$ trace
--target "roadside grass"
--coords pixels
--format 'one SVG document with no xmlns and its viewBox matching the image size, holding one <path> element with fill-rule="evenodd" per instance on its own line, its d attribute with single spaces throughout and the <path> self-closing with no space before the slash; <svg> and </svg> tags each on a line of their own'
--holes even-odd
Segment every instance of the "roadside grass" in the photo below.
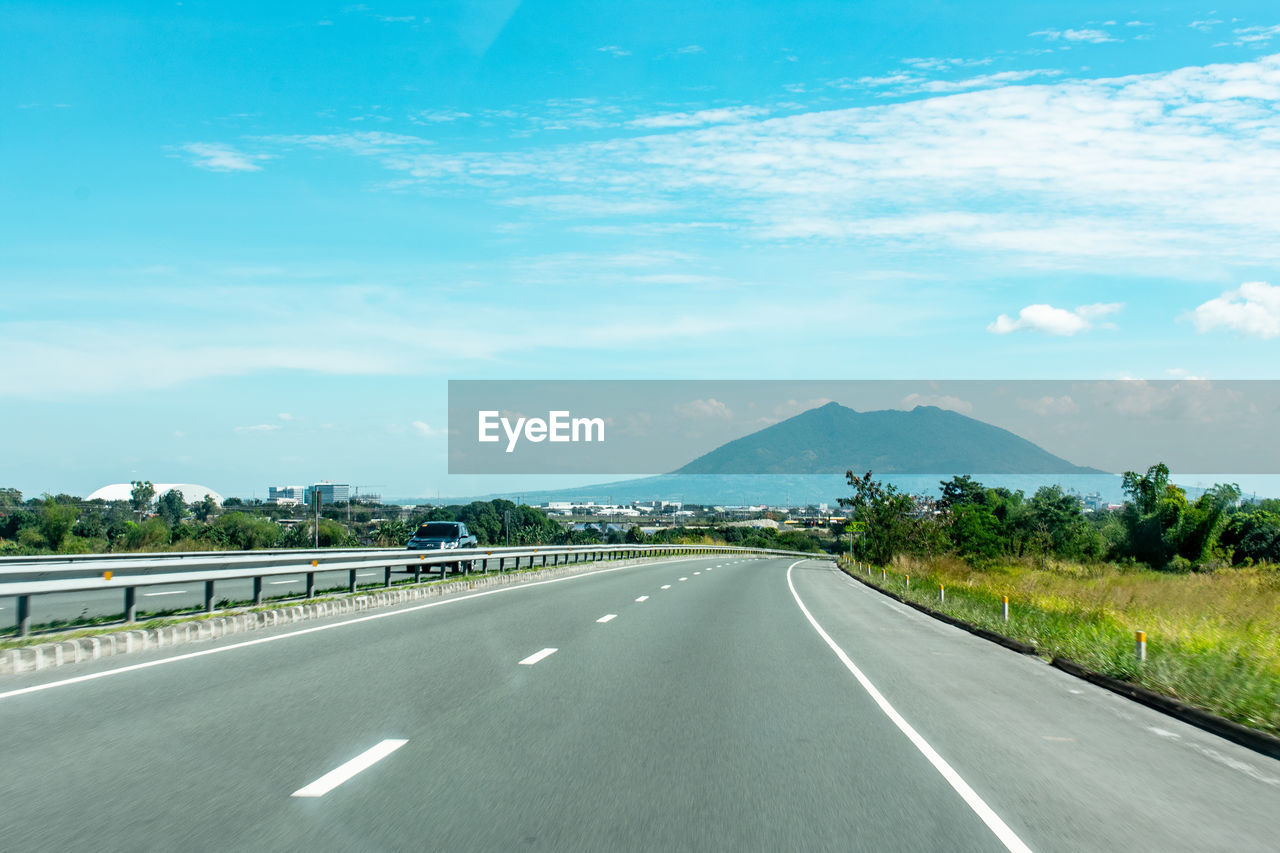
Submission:
<svg viewBox="0 0 1280 853">
<path fill-rule="evenodd" d="M 1174 574 L 1107 565 L 1081 565 L 1049 562 L 1046 566 L 1007 564 L 977 569 L 957 559 L 944 557 L 926 561 L 905 561 L 886 568 L 884 581 L 877 567 L 870 574 L 842 560 L 845 570 L 908 599 L 1036 647 L 1045 657 L 1063 657 L 1110 676 L 1135 683 L 1268 733 L 1280 735 L 1280 572 L 1273 569 L 1230 569 L 1212 573 Z M 1135 630 L 1147 633 L 1147 661 L 1139 665 L 1134 654 Z M 1001 620 L 1001 597 L 1010 598 L 1010 621 Z M 945 602 L 939 603 L 938 586 L 945 587 Z"/>
</svg>

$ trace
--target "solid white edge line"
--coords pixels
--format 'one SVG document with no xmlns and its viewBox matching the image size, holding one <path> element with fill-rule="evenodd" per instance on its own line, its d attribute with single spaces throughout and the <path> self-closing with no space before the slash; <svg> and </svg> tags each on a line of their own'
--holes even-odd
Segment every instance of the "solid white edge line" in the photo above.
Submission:
<svg viewBox="0 0 1280 853">
<path fill-rule="evenodd" d="M 322 796 L 389 755 L 407 743 L 406 739 L 389 739 L 383 741 L 290 795 L 296 798 L 313 798 Z"/>
<path fill-rule="evenodd" d="M 786 577 L 788 586 L 798 607 L 814 629 L 885 714 L 931 764 L 1011 853 L 1031 853 L 1030 849 L 962 778 L 895 709 L 816 620 L 799 597 L 792 580 L 792 568 L 806 560 L 801 559 L 788 566 Z"/>
<path fill-rule="evenodd" d="M 601 624 L 609 622 L 616 618 L 617 614 L 607 614 L 596 620 L 596 622 Z"/>
<path fill-rule="evenodd" d="M 12 690 L 0 693 L 0 700 L 125 673 L 263 644 L 341 627 L 402 615 L 440 606 L 492 595 L 511 592 L 635 568 L 641 564 L 614 567 L 562 577 L 510 585 L 499 588 L 457 596 L 400 609 L 395 609 L 339 622 L 325 624 L 287 633 L 258 638 L 228 645 L 159 659 Z M 698 558 L 683 558 L 674 560 L 659 560 L 649 566 L 688 561 Z"/>
<path fill-rule="evenodd" d="M 521 665 L 531 666 L 537 663 L 555 653 L 559 649 L 555 648 L 545 648 L 537 652 L 530 655 L 518 662 Z"/>
</svg>

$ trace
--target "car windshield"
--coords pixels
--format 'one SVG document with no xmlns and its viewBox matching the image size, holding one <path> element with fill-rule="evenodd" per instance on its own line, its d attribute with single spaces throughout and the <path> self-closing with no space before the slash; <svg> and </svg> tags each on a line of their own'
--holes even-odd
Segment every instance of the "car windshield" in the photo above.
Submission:
<svg viewBox="0 0 1280 853">
<path fill-rule="evenodd" d="M 452 538 L 459 535 L 458 526 L 456 523 L 433 522 L 421 525 L 414 536 L 420 538 Z"/>
</svg>

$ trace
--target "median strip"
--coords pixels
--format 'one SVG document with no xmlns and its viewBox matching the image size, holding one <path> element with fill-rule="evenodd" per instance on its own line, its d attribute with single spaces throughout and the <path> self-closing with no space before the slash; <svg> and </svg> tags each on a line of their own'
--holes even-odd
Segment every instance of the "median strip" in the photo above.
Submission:
<svg viewBox="0 0 1280 853">
<path fill-rule="evenodd" d="M 408 740 L 398 739 L 388 739 L 383 741 L 295 792 L 291 796 L 297 798 L 314 798 L 322 796 L 388 756 L 406 744 Z"/>
</svg>

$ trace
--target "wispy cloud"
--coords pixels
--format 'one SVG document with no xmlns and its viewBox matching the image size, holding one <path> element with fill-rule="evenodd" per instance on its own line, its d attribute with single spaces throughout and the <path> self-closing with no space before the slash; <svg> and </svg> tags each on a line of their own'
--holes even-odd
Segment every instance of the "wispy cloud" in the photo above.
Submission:
<svg viewBox="0 0 1280 853">
<path fill-rule="evenodd" d="M 595 51 L 606 53 L 614 57 L 620 58 L 631 55 L 631 51 L 622 48 L 622 47 L 615 45 L 607 45 L 605 46 L 597 47 Z"/>
<path fill-rule="evenodd" d="M 180 150 L 188 156 L 192 165 L 212 171 L 231 172 L 261 171 L 260 162 L 271 159 L 273 155 L 260 153 L 254 154 L 245 153 L 225 144 L 196 142 L 181 146 Z"/>
<path fill-rule="evenodd" d="M 1223 23 L 1223 20 L 1214 19 L 1210 20 L 1198 20 L 1191 22 L 1188 26 L 1201 32 L 1206 33 L 1210 32 L 1214 27 Z"/>
<path fill-rule="evenodd" d="M 1280 24 L 1271 26 L 1253 26 L 1245 28 L 1234 29 L 1233 33 L 1235 37 L 1234 45 L 1262 48 L 1274 38 L 1280 35 Z"/>
<path fill-rule="evenodd" d="M 643 128 L 680 128 L 737 122 L 755 118 L 768 113 L 768 109 L 749 106 L 707 109 L 690 112 L 672 113 L 644 116 L 631 120 L 631 126 Z"/>
<path fill-rule="evenodd" d="M 1249 337 L 1272 338 L 1280 335 L 1280 288 L 1261 281 L 1246 283 L 1198 306 L 1192 315 L 1197 330 L 1202 333 L 1222 329 L 1234 331 Z"/>
<path fill-rule="evenodd" d="M 701 54 L 705 52 L 704 48 L 702 46 L 695 44 L 691 44 L 679 48 L 674 51 L 675 54 L 684 55 Z"/>
<path fill-rule="evenodd" d="M 1099 303 L 1079 307 L 1073 310 L 1057 308 L 1048 304 L 1035 304 L 1023 307 L 1016 318 L 1001 314 L 987 327 L 988 331 L 998 335 L 1019 331 L 1033 331 L 1056 336 L 1070 336 L 1093 328 L 1097 320 L 1109 314 L 1117 312 L 1123 308 L 1122 303 Z"/>
<path fill-rule="evenodd" d="M 853 79 L 844 79 L 833 81 L 829 84 L 839 88 L 877 88 L 886 90 L 886 94 L 900 95 L 925 93 L 932 94 L 945 94 L 979 89 L 996 88 L 1038 77 L 1049 78 L 1061 75 L 1061 71 L 1053 69 L 1026 69 L 1005 71 L 954 80 L 935 79 L 911 72 L 903 72 L 877 77 L 872 76 Z"/>
<path fill-rule="evenodd" d="M 982 75 L 987 87 L 960 93 L 933 93 L 896 103 L 768 117 L 762 108 L 736 107 L 621 118 L 616 106 L 580 101 L 547 106 L 547 120 L 579 120 L 585 126 L 663 131 L 568 144 L 519 146 L 497 151 L 438 150 L 426 140 L 392 135 L 331 134 L 258 140 L 276 147 L 304 145 L 378 158 L 398 188 L 477 188 L 495 201 L 578 222 L 566 228 L 602 227 L 591 219 L 610 210 L 634 215 L 663 214 L 658 230 L 682 222 L 737 231 L 756 239 L 953 248 L 986 256 L 1001 254 L 1027 264 L 1063 268 L 1167 270 L 1185 276 L 1198 258 L 1244 263 L 1280 262 L 1280 55 L 1249 62 L 1190 67 L 1146 75 L 1008 85 L 1012 78 Z"/>
<path fill-rule="evenodd" d="M 1042 37 L 1049 41 L 1054 42 L 1060 41 L 1072 43 L 1091 43 L 1095 44 L 1120 41 L 1104 30 L 1083 28 L 1081 29 L 1067 29 L 1063 30 L 1047 29 L 1030 33 L 1029 35 Z"/>
<path fill-rule="evenodd" d="M 281 429 L 280 424 L 274 424 L 265 423 L 245 426 L 236 426 L 233 430 L 237 433 L 261 433 L 272 432 Z"/>
</svg>

